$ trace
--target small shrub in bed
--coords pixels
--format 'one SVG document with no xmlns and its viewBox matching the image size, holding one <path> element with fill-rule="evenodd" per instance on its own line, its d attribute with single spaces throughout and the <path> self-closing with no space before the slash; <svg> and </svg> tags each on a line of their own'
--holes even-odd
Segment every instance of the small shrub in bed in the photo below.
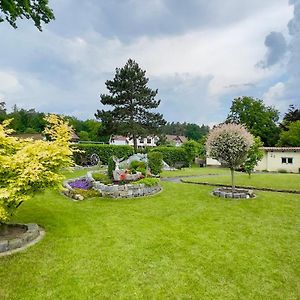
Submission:
<svg viewBox="0 0 300 300">
<path fill-rule="evenodd" d="M 157 175 L 158 175 L 161 173 L 163 165 L 163 154 L 159 152 L 152 152 L 148 154 L 148 165 L 150 169 L 152 174 Z"/>
<path fill-rule="evenodd" d="M 98 190 L 90 189 L 86 190 L 78 188 L 75 188 L 74 191 L 75 194 L 78 194 L 84 197 L 84 198 L 88 198 L 99 197 L 101 196 L 101 194 Z"/>
<path fill-rule="evenodd" d="M 145 177 L 146 173 L 146 167 L 147 167 L 145 162 L 139 161 L 133 161 L 130 163 L 129 170 L 130 170 L 132 174 L 136 174 L 137 172 L 141 172 Z"/>
<path fill-rule="evenodd" d="M 112 181 L 108 176 L 107 174 L 101 173 L 93 173 L 92 176 L 95 181 L 98 181 L 104 184 L 111 184 L 112 182 Z"/>
<path fill-rule="evenodd" d="M 111 156 L 108 160 L 108 172 L 107 170 L 108 174 L 108 177 L 112 179 L 113 177 L 113 172 L 115 169 L 115 163 L 112 157 Z"/>
</svg>

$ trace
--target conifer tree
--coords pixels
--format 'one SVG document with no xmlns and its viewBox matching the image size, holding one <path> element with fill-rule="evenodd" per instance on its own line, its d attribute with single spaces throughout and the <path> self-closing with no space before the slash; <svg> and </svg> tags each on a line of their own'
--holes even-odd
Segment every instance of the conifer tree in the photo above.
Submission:
<svg viewBox="0 0 300 300">
<path fill-rule="evenodd" d="M 101 94 L 101 103 L 112 107 L 112 110 L 97 110 L 96 118 L 101 119 L 102 125 L 102 134 L 119 134 L 126 135 L 133 139 L 135 152 L 137 152 L 137 139 L 140 137 L 144 137 L 147 135 L 159 133 L 161 127 L 166 123 L 161 113 L 153 112 L 159 105 L 161 100 L 154 100 L 159 90 L 152 90 L 147 86 L 149 79 L 145 77 L 146 71 L 142 70 L 134 60 L 129 59 L 123 68 L 116 68 L 116 72 L 113 80 L 107 80 L 105 84 L 110 94 Z"/>
</svg>

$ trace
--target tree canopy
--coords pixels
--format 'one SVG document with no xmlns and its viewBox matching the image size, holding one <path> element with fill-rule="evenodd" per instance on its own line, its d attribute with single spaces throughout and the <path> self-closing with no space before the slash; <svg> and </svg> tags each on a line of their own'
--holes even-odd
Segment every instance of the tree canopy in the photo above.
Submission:
<svg viewBox="0 0 300 300">
<path fill-rule="evenodd" d="M 113 110 L 97 110 L 96 118 L 101 119 L 103 126 L 102 133 L 116 133 L 129 136 L 133 139 L 135 151 L 137 151 L 137 137 L 144 136 L 151 134 L 157 134 L 165 123 L 165 121 L 161 113 L 151 111 L 160 105 L 160 100 L 154 100 L 159 90 L 152 90 L 147 86 L 149 79 L 145 77 L 146 71 L 142 70 L 134 60 L 129 59 L 123 68 L 116 68 L 116 72 L 113 80 L 107 80 L 105 84 L 110 94 L 101 94 L 101 104 L 113 107 Z"/>
<path fill-rule="evenodd" d="M 300 147 L 300 120 L 298 121 L 292 122 L 287 126 L 287 130 L 281 132 L 280 137 L 278 144 L 278 146 L 283 146 Z"/>
<path fill-rule="evenodd" d="M 63 178 L 61 174 L 61 169 L 72 164 L 72 155 L 73 151 L 70 146 L 71 130 L 67 123 L 60 118 L 54 115 L 50 115 L 45 118 L 45 122 L 49 125 L 45 129 L 45 133 L 50 137 L 51 141 L 46 141 L 40 140 L 36 141 L 30 140 L 24 140 L 11 136 L 12 130 L 8 128 L 10 120 L 5 120 L 0 126 L 0 225 L 8 221 L 13 213 L 20 205 L 23 201 L 27 200 L 35 193 L 49 187 L 58 186 Z"/>
<path fill-rule="evenodd" d="M 218 126 L 211 130 L 207 138 L 206 145 L 207 151 L 209 156 L 217 160 L 221 163 L 225 165 L 230 168 L 231 172 L 232 180 L 232 192 L 235 188 L 234 183 L 234 170 L 242 165 L 245 161 L 247 157 L 248 152 L 254 141 L 252 135 L 248 132 L 246 128 L 241 125 L 237 124 L 223 124 Z"/>
<path fill-rule="evenodd" d="M 278 140 L 280 131 L 279 127 L 277 125 L 279 118 L 279 111 L 272 107 L 265 105 L 262 100 L 249 97 L 241 97 L 233 100 L 229 115 L 228 116 L 226 122 L 231 122 L 245 125 L 250 132 L 255 136 L 258 136 L 264 144 L 264 146 L 275 146 Z"/>
<path fill-rule="evenodd" d="M 185 123 L 187 122 L 182 123 L 178 122 L 169 122 L 165 124 L 167 125 L 162 126 L 162 132 L 163 134 L 172 135 L 178 135 L 187 137 L 190 140 L 200 141 L 204 136 L 206 136 L 209 131 L 209 126 L 207 126 L 203 124 L 200 126 L 198 124 L 192 123 Z"/>
<path fill-rule="evenodd" d="M 296 108 L 294 105 L 290 105 L 288 111 L 284 116 L 283 120 L 280 125 L 283 130 L 288 130 L 288 125 L 293 122 L 300 121 L 300 109 Z"/>
<path fill-rule="evenodd" d="M 0 0 L 0 22 L 7 21 L 12 27 L 17 28 L 17 19 L 22 19 L 24 18 L 33 20 L 35 26 L 42 32 L 42 27 L 41 22 L 48 23 L 55 18 L 52 9 L 48 5 L 48 0 Z"/>
</svg>

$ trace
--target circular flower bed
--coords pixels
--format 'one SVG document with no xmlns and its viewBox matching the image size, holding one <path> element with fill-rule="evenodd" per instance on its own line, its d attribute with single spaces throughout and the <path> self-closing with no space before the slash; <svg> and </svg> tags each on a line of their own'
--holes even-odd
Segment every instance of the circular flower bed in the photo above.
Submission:
<svg viewBox="0 0 300 300">
<path fill-rule="evenodd" d="M 218 188 L 213 191 L 213 195 L 223 198 L 243 199 L 255 198 L 255 195 L 252 190 L 240 189 L 235 189 L 235 191 L 233 193 L 231 188 L 227 188 L 223 187 L 222 188 Z"/>
<path fill-rule="evenodd" d="M 33 244 L 42 238 L 45 232 L 36 224 L 9 224 L 4 226 L 0 232 L 0 255 L 5 255 L 24 248 Z"/>
</svg>

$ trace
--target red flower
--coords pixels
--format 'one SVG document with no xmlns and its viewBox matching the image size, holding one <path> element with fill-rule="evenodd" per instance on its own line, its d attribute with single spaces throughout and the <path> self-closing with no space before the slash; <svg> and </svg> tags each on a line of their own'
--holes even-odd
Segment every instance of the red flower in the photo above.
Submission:
<svg viewBox="0 0 300 300">
<path fill-rule="evenodd" d="M 125 180 L 126 178 L 126 174 L 125 173 L 121 173 L 120 176 L 120 180 Z"/>
</svg>

